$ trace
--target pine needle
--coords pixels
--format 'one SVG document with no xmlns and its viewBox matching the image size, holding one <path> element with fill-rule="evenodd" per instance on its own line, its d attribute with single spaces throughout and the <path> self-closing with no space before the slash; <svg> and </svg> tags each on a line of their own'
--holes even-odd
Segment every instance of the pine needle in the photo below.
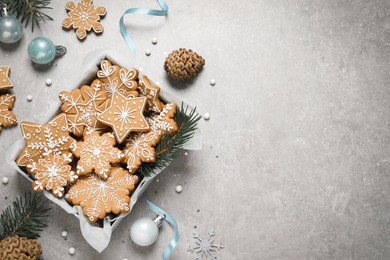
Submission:
<svg viewBox="0 0 390 260">
<path fill-rule="evenodd" d="M 137 173 L 147 177 L 154 173 L 154 170 L 159 169 L 163 169 L 169 165 L 181 152 L 185 143 L 192 138 L 197 128 L 197 123 L 201 118 L 196 111 L 196 108 L 189 110 L 188 105 L 185 109 L 183 103 L 176 113 L 174 119 L 177 124 L 178 128 L 178 132 L 171 134 L 167 134 L 163 136 L 158 144 L 155 149 L 156 151 L 156 161 L 151 163 L 143 163 L 138 170 Z"/>
<path fill-rule="evenodd" d="M 12 206 L 8 206 L 0 215 L 0 240 L 15 234 L 19 236 L 28 238 L 35 239 L 39 237 L 39 232 L 43 230 L 44 227 L 47 227 L 47 219 L 48 215 L 47 212 L 51 209 L 45 205 L 48 203 L 44 200 L 43 200 L 41 195 L 33 194 L 29 193 L 25 193 L 23 197 L 19 197 L 14 201 Z"/>
</svg>

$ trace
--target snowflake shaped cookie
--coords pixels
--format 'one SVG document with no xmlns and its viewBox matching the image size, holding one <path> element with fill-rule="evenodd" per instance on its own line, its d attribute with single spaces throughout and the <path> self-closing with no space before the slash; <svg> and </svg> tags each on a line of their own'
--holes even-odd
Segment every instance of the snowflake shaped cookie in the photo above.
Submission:
<svg viewBox="0 0 390 260">
<path fill-rule="evenodd" d="M 177 131 L 177 125 L 173 118 L 174 118 L 176 112 L 177 106 L 175 103 L 170 103 L 166 104 L 161 113 L 153 115 L 152 116 L 147 118 L 147 120 L 150 126 L 151 130 L 161 135 L 161 134 L 170 133 L 168 134 L 173 133 Z"/>
<path fill-rule="evenodd" d="M 10 68 L 6 66 L 0 66 L 0 90 L 5 90 L 12 89 L 13 87 L 13 85 L 9 77 L 10 72 Z"/>
<path fill-rule="evenodd" d="M 140 92 L 141 96 L 145 96 L 147 99 L 147 104 L 146 111 L 161 112 L 164 106 L 162 102 L 159 99 L 160 88 L 156 86 L 152 85 L 152 84 L 146 76 L 142 76 L 140 80 L 139 79 L 138 91 Z"/>
<path fill-rule="evenodd" d="M 69 151 L 69 147 L 75 140 L 69 136 L 66 114 L 61 113 L 51 120 L 48 124 L 42 125 L 26 122 L 21 122 L 21 130 L 26 143 L 26 146 L 15 162 L 20 166 L 25 166 L 34 162 L 38 162 L 43 156 L 47 156 L 53 154 L 60 154 Z"/>
<path fill-rule="evenodd" d="M 138 71 L 135 69 L 130 69 L 130 70 L 114 65 L 108 60 L 103 60 L 100 65 L 101 69 L 97 73 L 98 78 L 100 79 L 103 84 L 103 87 L 107 93 L 110 98 L 116 93 L 119 93 L 127 97 L 138 97 L 137 87 L 138 85 L 136 81 L 138 77 Z"/>
<path fill-rule="evenodd" d="M 111 173 L 106 181 L 94 174 L 90 174 L 80 177 L 78 181 L 73 185 L 65 196 L 67 200 L 75 205 L 79 205 L 83 208 L 83 212 L 87 217 L 90 222 L 94 222 L 105 217 L 107 213 L 113 212 L 115 214 L 124 213 L 130 211 L 130 192 L 134 190 L 139 180 L 137 176 L 129 174 L 126 170 L 119 167 L 111 168 Z"/>
<path fill-rule="evenodd" d="M 106 9 L 101 6 L 95 8 L 92 0 L 83 0 L 77 3 L 73 2 L 66 2 L 66 9 L 68 12 L 69 17 L 65 18 L 62 22 L 63 28 L 68 29 L 74 28 L 76 30 L 76 34 L 79 40 L 84 40 L 87 36 L 87 31 L 91 31 L 92 28 L 95 33 L 103 33 L 103 27 L 100 22 L 100 17 L 106 16 Z"/>
<path fill-rule="evenodd" d="M 81 89 L 75 89 L 70 92 L 62 92 L 58 95 L 63 104 L 61 108 L 62 111 L 67 114 L 67 116 L 69 127 L 69 131 L 78 137 L 83 135 L 87 128 L 91 128 L 97 130 L 102 130 L 106 128 L 105 126 L 101 124 L 97 121 L 97 117 L 103 110 L 107 108 L 110 101 L 107 98 L 107 94 L 99 88 L 102 86 L 98 82 L 94 81 L 91 86 L 82 86 Z"/>
<path fill-rule="evenodd" d="M 154 162 L 156 159 L 155 154 L 155 150 L 154 148 L 162 137 L 155 132 L 151 131 L 146 133 L 135 133 L 131 134 L 129 138 L 125 140 L 125 145 L 123 151 L 125 154 L 125 162 L 127 163 L 127 167 L 130 173 L 135 173 L 142 163 L 143 162 Z"/>
<path fill-rule="evenodd" d="M 118 143 L 122 143 L 131 132 L 142 132 L 149 131 L 149 126 L 143 114 L 146 104 L 146 97 L 128 98 L 116 92 L 112 98 L 110 106 L 103 113 L 98 116 L 98 120 L 104 124 L 110 126 L 113 130 Z"/>
<path fill-rule="evenodd" d="M 11 111 L 13 107 L 15 100 L 15 96 L 13 95 L 6 94 L 4 95 L 0 95 L 0 133 L 2 129 L 2 128 L 12 126 L 17 124 L 17 120 L 16 117 Z"/>
<path fill-rule="evenodd" d="M 93 130 L 88 130 L 84 136 L 84 140 L 79 142 L 74 142 L 70 148 L 72 152 L 76 157 L 80 158 L 77 165 L 77 175 L 84 175 L 90 173 L 94 170 L 94 172 L 104 179 L 107 179 L 110 172 L 112 162 L 113 163 L 117 163 L 121 161 L 124 155 L 119 149 L 114 147 L 116 143 L 114 135 L 111 133 L 106 133 L 101 136 L 98 132 Z"/>
<path fill-rule="evenodd" d="M 27 165 L 27 171 L 34 175 L 35 180 L 32 185 L 33 190 L 39 192 L 45 189 L 52 192 L 53 195 L 57 197 L 62 197 L 64 194 L 64 188 L 67 184 L 74 183 L 78 177 L 73 170 L 71 172 L 71 166 L 69 165 L 72 161 L 72 153 L 62 153 L 61 155 L 57 154 L 52 154 L 47 157 L 38 160 L 38 162 L 33 162 Z"/>
<path fill-rule="evenodd" d="M 197 260 L 210 257 L 210 259 L 214 260 L 218 259 L 214 252 L 221 250 L 225 247 L 220 243 L 220 244 L 215 243 L 214 236 L 215 236 L 215 232 L 216 231 L 212 230 L 208 232 L 208 236 L 206 239 L 206 236 L 200 237 L 201 236 L 194 231 L 193 232 L 193 237 L 195 240 L 195 246 L 190 246 L 188 247 L 188 251 L 192 253 L 193 253 L 194 251 L 197 256 L 196 258 Z"/>
</svg>

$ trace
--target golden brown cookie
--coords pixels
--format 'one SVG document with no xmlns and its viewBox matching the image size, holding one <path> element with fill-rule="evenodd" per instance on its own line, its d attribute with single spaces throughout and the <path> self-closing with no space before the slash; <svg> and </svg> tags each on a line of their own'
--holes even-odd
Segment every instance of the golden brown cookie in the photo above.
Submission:
<svg viewBox="0 0 390 260">
<path fill-rule="evenodd" d="M 154 147 L 157 145 L 160 140 L 161 136 L 155 132 L 151 131 L 146 133 L 132 133 L 129 138 L 126 139 L 125 144 L 123 151 L 125 155 L 125 162 L 127 163 L 127 167 L 130 173 L 135 173 L 142 163 L 143 162 L 153 162 L 156 160 Z"/>
<path fill-rule="evenodd" d="M 94 172 L 104 179 L 107 179 L 109 174 L 110 174 L 111 164 L 117 163 L 121 161 L 124 155 L 119 149 L 114 147 L 116 143 L 114 135 L 111 133 L 106 133 L 101 136 L 98 132 L 91 129 L 85 132 L 83 141 L 73 143 L 70 148 L 72 152 L 76 157 L 80 159 L 77 164 L 77 175 L 84 175 L 90 173 L 94 170 Z"/>
<path fill-rule="evenodd" d="M 146 104 L 146 97 L 127 98 L 117 92 L 112 98 L 110 106 L 101 114 L 97 118 L 100 122 L 109 126 L 113 129 L 116 138 L 118 143 L 122 143 L 131 132 L 142 132 L 149 131 L 149 126 L 143 114 Z"/>
<path fill-rule="evenodd" d="M 43 159 L 39 159 L 38 162 L 33 161 L 27 165 L 27 171 L 33 175 L 35 179 L 32 185 L 33 190 L 39 192 L 45 189 L 51 192 L 54 196 L 58 197 L 62 197 L 64 194 L 64 187 L 68 184 L 74 183 L 78 177 L 75 172 L 71 170 L 71 166 L 69 165 L 72 161 L 72 154 L 65 152 L 60 155 L 58 154 L 51 154 Z"/>
<path fill-rule="evenodd" d="M 139 81 L 138 87 L 138 91 L 139 91 L 141 96 L 143 96 L 147 98 L 147 102 L 146 111 L 150 111 L 157 112 L 157 113 L 161 112 L 164 106 L 164 104 L 160 101 L 159 97 L 160 89 L 159 87 L 153 85 L 146 76 L 142 76 Z"/>
<path fill-rule="evenodd" d="M 176 112 L 177 106 L 175 103 L 167 103 L 160 114 L 152 115 L 153 116 L 147 118 L 147 120 L 150 126 L 151 130 L 159 134 L 172 133 L 176 132 L 177 130 L 177 125 L 173 118 L 174 118 Z"/>
<path fill-rule="evenodd" d="M 17 120 L 16 117 L 11 111 L 13 107 L 15 100 L 15 96 L 13 95 L 6 94 L 4 95 L 0 95 L 0 133 L 2 129 L 2 128 L 12 126 L 17 124 Z"/>
<path fill-rule="evenodd" d="M 107 97 L 106 92 L 101 90 L 98 86 L 100 86 L 99 83 L 94 81 L 91 86 L 82 86 L 81 89 L 75 89 L 70 92 L 62 92 L 58 95 L 63 104 L 61 108 L 62 111 L 67 114 L 67 116 L 69 127 L 69 131 L 78 137 L 83 135 L 87 128 L 91 128 L 97 130 L 104 130 L 106 127 L 97 121 L 97 117 L 101 112 L 107 108 L 110 101 Z"/>
<path fill-rule="evenodd" d="M 63 19 L 62 24 L 63 28 L 68 29 L 74 28 L 76 30 L 76 34 L 79 40 L 83 40 L 87 37 L 87 33 L 93 29 L 95 33 L 103 33 L 103 27 L 100 22 L 100 18 L 106 16 L 106 9 L 101 6 L 95 7 L 93 4 L 93 0 L 82 0 L 76 4 L 75 2 L 66 2 L 66 9 L 68 12 L 69 17 Z"/>
<path fill-rule="evenodd" d="M 13 85 L 9 77 L 10 73 L 10 68 L 7 66 L 0 66 L 0 90 L 8 90 L 13 88 Z"/>
<path fill-rule="evenodd" d="M 34 162 L 36 162 L 44 156 L 48 156 L 52 154 L 60 154 L 64 152 L 68 152 L 70 146 L 74 140 L 69 134 L 66 114 L 62 113 L 53 118 L 48 124 L 41 125 L 27 122 L 23 122 L 20 124 L 22 132 L 26 145 L 16 161 L 19 166 L 25 166 Z"/>
<path fill-rule="evenodd" d="M 137 97 L 138 95 L 137 88 L 138 84 L 136 80 L 138 77 L 138 71 L 135 69 L 131 69 L 121 68 L 117 65 L 113 65 L 109 60 L 103 60 L 100 65 L 101 69 L 97 73 L 98 78 L 100 79 L 103 84 L 103 88 L 107 93 L 110 98 L 116 93 L 119 93 L 127 97 Z"/>
<path fill-rule="evenodd" d="M 78 181 L 73 185 L 65 196 L 68 201 L 83 208 L 83 212 L 91 223 L 95 222 L 99 219 L 104 218 L 107 214 L 111 212 L 115 214 L 124 213 L 130 211 L 130 192 L 134 190 L 139 180 L 137 176 L 129 174 L 127 170 L 119 167 L 111 168 L 111 173 L 106 181 L 100 178 L 95 174 L 90 174 L 80 177 Z"/>
</svg>

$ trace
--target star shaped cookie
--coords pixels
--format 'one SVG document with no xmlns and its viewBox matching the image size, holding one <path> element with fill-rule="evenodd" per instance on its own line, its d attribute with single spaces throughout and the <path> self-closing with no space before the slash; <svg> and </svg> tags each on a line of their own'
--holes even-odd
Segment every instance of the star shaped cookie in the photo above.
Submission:
<svg viewBox="0 0 390 260">
<path fill-rule="evenodd" d="M 13 85 L 9 77 L 10 73 L 10 68 L 7 66 L 0 66 L 0 90 L 8 90 L 13 88 Z"/>
<path fill-rule="evenodd" d="M 113 130 L 118 143 L 122 143 L 131 132 L 144 132 L 149 130 L 149 126 L 143 114 L 146 104 L 146 97 L 127 98 L 119 93 L 113 95 L 110 106 L 101 114 L 97 117 L 98 121 L 111 127 Z"/>
<path fill-rule="evenodd" d="M 130 211 L 130 192 L 134 190 L 139 180 L 137 176 L 129 174 L 127 170 L 119 167 L 111 168 L 111 173 L 106 181 L 100 178 L 95 174 L 90 174 L 80 177 L 78 181 L 72 186 L 65 196 L 66 200 L 74 204 L 82 207 L 84 215 L 86 215 L 89 221 L 93 223 L 99 219 L 103 219 L 107 214 L 111 212 L 115 214 L 124 213 Z"/>
<path fill-rule="evenodd" d="M 94 172 L 104 179 L 107 179 L 109 174 L 110 174 L 111 164 L 120 162 L 124 156 L 120 149 L 114 147 L 116 143 L 114 135 L 111 133 L 106 133 L 101 136 L 98 132 L 93 130 L 94 129 L 89 129 L 84 136 L 84 140 L 79 142 L 74 142 L 70 148 L 73 154 L 80 159 L 77 164 L 77 175 L 84 175 L 90 173 L 94 170 Z"/>
<path fill-rule="evenodd" d="M 26 145 L 16 161 L 19 166 L 25 166 L 34 162 L 38 162 L 39 159 L 52 154 L 60 154 L 69 151 L 70 145 L 75 141 L 69 134 L 66 114 L 62 113 L 53 118 L 48 124 L 41 125 L 27 122 L 23 122 L 20 124 L 22 132 Z"/>
<path fill-rule="evenodd" d="M 0 95 L 0 133 L 2 129 L 2 128 L 12 126 L 17 124 L 17 120 L 16 117 L 11 111 L 13 107 L 15 100 L 15 96 L 13 95 L 6 94 L 4 95 Z"/>
<path fill-rule="evenodd" d="M 146 76 L 142 76 L 140 80 L 139 79 L 138 90 L 140 92 L 141 96 L 145 96 L 147 98 L 147 102 L 146 111 L 161 112 L 164 106 L 162 102 L 159 99 L 160 88 L 156 86 L 153 85 Z"/>
<path fill-rule="evenodd" d="M 87 36 L 87 31 L 91 31 L 92 28 L 95 33 L 103 33 L 103 27 L 100 22 L 100 18 L 106 15 L 106 8 L 100 6 L 95 8 L 93 4 L 93 0 L 83 0 L 77 3 L 73 2 L 66 2 L 66 9 L 68 12 L 69 17 L 63 19 L 62 24 L 63 28 L 67 29 L 71 29 L 72 27 L 76 30 L 76 34 L 79 40 L 84 40 Z"/>
</svg>

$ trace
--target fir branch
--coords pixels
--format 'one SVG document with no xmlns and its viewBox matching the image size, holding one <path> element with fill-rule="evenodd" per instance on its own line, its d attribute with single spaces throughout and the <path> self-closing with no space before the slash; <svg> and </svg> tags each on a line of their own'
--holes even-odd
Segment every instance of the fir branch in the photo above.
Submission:
<svg viewBox="0 0 390 260">
<path fill-rule="evenodd" d="M 35 26 L 40 27 L 40 22 L 45 22 L 48 20 L 52 20 L 54 19 L 42 11 L 46 9 L 51 9 L 53 8 L 48 6 L 52 0 L 0 0 L 2 2 L 6 5 L 7 11 L 11 14 L 16 14 L 16 18 L 21 18 L 21 22 L 24 23 L 26 28 L 30 23 L 33 32 Z"/>
<path fill-rule="evenodd" d="M 175 114 L 174 119 L 178 127 L 178 131 L 172 134 L 167 134 L 162 137 L 160 141 L 155 148 L 156 152 L 156 161 L 151 163 L 143 163 L 140 167 L 137 172 L 138 173 L 144 176 L 150 176 L 157 169 L 162 169 L 168 166 L 173 160 L 173 159 L 179 155 L 183 148 L 182 148 L 185 143 L 192 138 L 197 128 L 197 122 L 200 120 L 201 116 L 196 112 L 196 108 L 189 110 L 188 105 L 185 109 L 183 103 Z"/>
<path fill-rule="evenodd" d="M 39 232 L 43 230 L 44 227 L 47 227 L 47 219 L 48 215 L 47 212 L 51 209 L 46 206 L 46 201 L 43 200 L 41 196 L 34 193 L 34 196 L 30 193 L 25 193 L 23 197 L 19 197 L 14 201 L 12 206 L 8 206 L 0 215 L 0 240 L 15 234 L 19 236 L 28 238 L 35 239 L 39 237 Z"/>
</svg>

